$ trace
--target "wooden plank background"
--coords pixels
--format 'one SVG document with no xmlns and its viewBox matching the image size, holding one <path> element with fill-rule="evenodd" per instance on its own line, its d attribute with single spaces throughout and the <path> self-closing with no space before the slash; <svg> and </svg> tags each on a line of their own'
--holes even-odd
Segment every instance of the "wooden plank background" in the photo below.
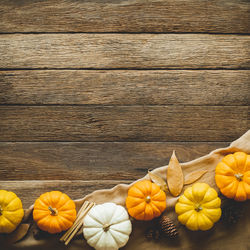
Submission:
<svg viewBox="0 0 250 250">
<path fill-rule="evenodd" d="M 249 129 L 250 77 L 250 2 L 246 0 L 179 0 L 160 0 L 82 1 L 0 0 L 0 188 L 15 191 L 21 198 L 26 208 L 43 192 L 58 189 L 67 193 L 74 199 L 79 198 L 97 189 L 109 188 L 119 183 L 128 183 L 145 175 L 149 168 L 154 168 L 167 164 L 174 148 L 181 162 L 189 161 L 208 153 L 217 148 L 226 146 Z"/>
</svg>

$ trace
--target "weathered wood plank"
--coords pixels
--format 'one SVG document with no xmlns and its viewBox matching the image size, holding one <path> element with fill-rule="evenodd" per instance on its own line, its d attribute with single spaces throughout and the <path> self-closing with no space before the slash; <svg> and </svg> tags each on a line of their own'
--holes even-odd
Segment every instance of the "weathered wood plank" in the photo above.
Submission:
<svg viewBox="0 0 250 250">
<path fill-rule="evenodd" d="M 201 68 L 205 69 L 210 68 L 214 69 L 223 68 L 227 69 L 250 68 L 250 63 L 249 50 L 250 36 L 224 35 L 190 34 L 9 34 L 0 36 L 0 53 L 1 55 L 0 68 L 91 68 L 95 69 L 106 68 L 146 68 L 169 68 L 173 69 L 186 68 L 194 69 Z"/>
<path fill-rule="evenodd" d="M 103 181 L 99 180 L 91 181 L 65 181 L 61 180 L 45 181 L 39 180 L 35 181 L 30 180 L 28 181 L 0 181 L 0 189 L 2 189 L 14 192 L 19 196 L 22 201 L 24 208 L 27 208 L 34 203 L 34 202 L 42 193 L 51 191 L 56 190 L 67 193 L 72 199 L 77 199 L 82 198 L 88 194 L 96 190 L 103 189 L 108 189 L 113 187 L 118 184 L 123 183 L 125 184 L 133 182 L 131 181 L 127 181 L 121 180 L 117 181 L 113 180 L 107 180 Z"/>
<path fill-rule="evenodd" d="M 96 179 L 101 180 L 130 180 L 138 179 L 145 175 L 148 169 L 162 166 L 168 164 L 172 151 L 175 150 L 178 156 L 179 162 L 186 162 L 204 155 L 217 148 L 224 147 L 229 143 L 218 142 L 210 143 L 190 143 L 159 143 L 155 142 L 149 143 L 142 142 L 122 143 L 117 142 L 95 143 L 67 143 L 61 142 L 59 143 L 0 143 L 0 180 L 51 180 L 55 179 L 60 180 L 92 180 Z"/>
<path fill-rule="evenodd" d="M 0 141 L 231 141 L 237 138 L 249 129 L 249 106 L 183 106 L 17 106 L 0 106 Z"/>
<path fill-rule="evenodd" d="M 0 104 L 90 104 L 133 105 L 230 105 L 248 105 L 250 101 L 250 92 L 249 88 L 250 76 L 250 71 L 246 70 L 202 70 L 198 71 L 178 70 L 170 71 L 154 70 L 150 71 L 140 70 L 117 70 L 113 71 L 73 70 L 43 70 L 29 71 L 23 70 L 21 71 L 0 71 Z"/>
<path fill-rule="evenodd" d="M 181 0 L 177 1 L 173 0 L 159 0 L 155 1 L 139 0 L 115 1 L 101 1 L 97 0 L 93 1 L 70 1 L 48 0 L 44 1 L 36 0 L 17 1 L 11 0 L 0 0 L 0 32 L 209 32 L 232 33 L 249 33 L 249 10 L 250 6 L 249 1 L 239 0 L 212 0 L 208 1 L 200 0 Z"/>
</svg>

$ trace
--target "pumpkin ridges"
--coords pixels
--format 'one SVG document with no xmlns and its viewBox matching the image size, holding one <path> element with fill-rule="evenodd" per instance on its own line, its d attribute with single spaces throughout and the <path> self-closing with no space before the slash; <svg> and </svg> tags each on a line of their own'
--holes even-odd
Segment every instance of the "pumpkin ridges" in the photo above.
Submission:
<svg viewBox="0 0 250 250">
<path fill-rule="evenodd" d="M 218 174 L 219 174 L 227 176 L 233 176 L 235 174 L 235 170 L 234 170 L 229 166 L 227 164 L 223 162 L 219 162 L 217 166 L 216 165 L 215 173 Z"/>
<path fill-rule="evenodd" d="M 4 226 L 2 230 L 5 232 L 3 233 L 12 233 L 10 232 L 14 231 L 15 227 L 16 226 L 5 217 L 4 217 L 0 220 L 2 220 L 2 224 L 5 225 L 9 226 L 7 228 L 6 230 Z"/>
<path fill-rule="evenodd" d="M 166 202 L 164 201 L 165 202 L 154 200 L 150 203 L 153 203 L 156 207 L 157 205 L 157 207 L 161 213 L 162 212 L 165 210 L 166 206 Z"/>
<path fill-rule="evenodd" d="M 60 220 L 67 221 L 69 225 L 70 224 L 73 225 L 73 221 L 69 219 L 73 218 L 71 217 L 73 216 L 68 216 L 68 217 L 64 214 L 63 216 L 59 215 L 58 218 Z"/>
<path fill-rule="evenodd" d="M 179 214 L 178 219 L 182 224 L 186 224 L 187 221 L 194 211 L 195 210 L 189 210 L 189 211 Z M 176 212 L 178 215 L 178 211 L 177 213 L 178 209 Z"/>
<path fill-rule="evenodd" d="M 18 196 L 15 194 L 15 193 L 7 191 L 3 190 L 4 191 L 5 191 L 4 193 L 4 197 L 2 201 L 2 204 L 4 204 L 4 208 L 14 199 Z"/>
<path fill-rule="evenodd" d="M 136 219 L 141 220 L 145 220 L 145 213 L 143 210 L 142 212 L 134 216 L 131 217 L 136 217 Z"/>
<path fill-rule="evenodd" d="M 152 201 L 151 204 L 152 208 L 154 208 L 154 212 L 157 214 L 161 214 L 162 211 L 158 208 L 157 204 L 155 204 L 155 201 Z M 156 217 L 157 217 L 157 216 L 156 215 Z"/>
<path fill-rule="evenodd" d="M 185 195 L 182 195 L 182 197 L 181 195 L 179 199 L 180 203 L 183 203 L 188 205 L 192 205 L 194 203 L 192 201 L 188 199 Z"/>
<path fill-rule="evenodd" d="M 198 230 L 198 217 L 197 213 L 193 212 L 195 213 L 191 213 L 193 214 L 191 215 L 186 223 L 186 226 L 190 229 L 195 231 Z"/>
<path fill-rule="evenodd" d="M 130 212 L 131 210 L 133 214 L 136 215 L 141 213 L 145 210 L 146 204 L 147 203 L 143 202 L 138 205 L 133 207 L 130 207 Z"/>
<path fill-rule="evenodd" d="M 245 172 L 243 179 L 243 182 L 246 182 L 249 186 L 250 184 L 250 171 L 246 171 L 248 172 Z"/>
<path fill-rule="evenodd" d="M 211 201 L 217 198 L 218 194 L 217 194 L 216 190 L 210 187 L 209 188 L 204 196 L 204 197 L 202 201 L 204 203 L 210 202 Z"/>
<path fill-rule="evenodd" d="M 246 190 L 245 192 L 244 186 L 242 182 L 239 182 L 237 190 L 235 196 L 235 200 L 240 201 L 245 201 L 247 197 Z"/>
<path fill-rule="evenodd" d="M 16 197 L 7 204 L 4 209 L 8 210 L 9 211 L 13 211 L 19 209 L 20 206 L 22 209 L 22 204 L 20 199 L 16 196 Z"/>
<path fill-rule="evenodd" d="M 250 155 L 247 155 L 247 160 L 246 158 L 245 166 L 244 170 L 245 172 L 250 171 Z"/>
<path fill-rule="evenodd" d="M 248 156 L 244 153 L 240 152 L 237 152 L 233 154 L 233 156 L 235 160 L 238 172 L 244 172 L 245 164 L 247 157 Z"/>
<path fill-rule="evenodd" d="M 198 213 L 198 225 L 201 230 L 206 231 L 204 230 L 209 230 L 213 225 L 213 223 L 207 216 L 202 213 Z"/>
<path fill-rule="evenodd" d="M 151 191 L 150 195 L 153 197 L 157 196 L 158 195 L 160 190 L 161 190 L 160 187 L 161 186 L 155 185 L 151 185 Z"/>
<path fill-rule="evenodd" d="M 222 162 L 223 162 L 235 171 L 237 171 L 238 168 L 237 167 L 235 159 L 233 156 L 233 154 L 229 154 L 225 156 L 222 160 Z"/>
<path fill-rule="evenodd" d="M 219 188 L 221 189 L 231 184 L 235 181 L 235 177 L 233 175 L 231 178 L 227 176 L 221 175 L 216 175 L 215 178 L 216 183 Z"/>
<path fill-rule="evenodd" d="M 152 196 L 151 195 L 152 200 L 163 201 L 167 200 L 166 199 L 166 196 L 165 198 L 162 192 L 164 191 L 160 190 L 159 191 L 159 192 Z"/>
<path fill-rule="evenodd" d="M 136 185 L 132 187 L 134 188 L 132 189 L 133 188 L 129 189 L 128 194 L 128 196 L 134 196 L 140 198 L 144 198 L 144 194 L 142 190 L 140 190 Z"/>
<path fill-rule="evenodd" d="M 218 221 L 220 219 L 222 211 L 220 207 L 216 207 L 218 208 L 204 208 L 205 211 L 210 215 L 211 215 L 212 218 L 211 219 L 214 223 Z"/>
<path fill-rule="evenodd" d="M 223 193 L 226 197 L 231 198 L 235 198 L 235 197 L 237 191 L 238 185 L 239 182 L 235 180 L 236 181 L 233 181 L 229 184 L 225 186 L 222 188 L 221 189 L 222 195 Z"/>
<path fill-rule="evenodd" d="M 42 199 L 37 199 L 34 204 L 34 209 L 38 208 L 42 210 L 43 209 L 47 211 L 48 209 L 48 205 L 44 203 Z"/>
<path fill-rule="evenodd" d="M 45 231 L 46 231 L 47 227 L 47 225 L 49 222 L 50 217 L 49 219 L 50 216 L 48 214 L 47 216 L 40 219 L 36 221 L 39 228 Z"/>
<path fill-rule="evenodd" d="M 58 211 L 63 211 L 71 209 L 69 210 L 71 210 L 73 206 L 73 209 L 75 209 L 75 204 L 72 200 L 68 200 L 63 206 L 59 207 L 56 206 Z"/>
<path fill-rule="evenodd" d="M 67 201 L 73 202 L 68 195 L 62 193 L 62 194 L 59 199 L 57 205 L 58 210 L 61 210 L 62 206 L 64 206 L 65 205 Z"/>
<path fill-rule="evenodd" d="M 151 195 L 152 182 L 147 180 L 143 180 L 143 181 L 138 182 L 135 184 L 137 188 L 141 191 L 144 197 L 148 195 Z"/>
<path fill-rule="evenodd" d="M 195 199 L 192 192 L 192 187 L 187 188 L 184 192 L 184 195 L 187 199 L 188 197 L 188 200 L 192 201 L 190 202 L 195 202 Z"/>
<path fill-rule="evenodd" d="M 197 202 L 201 202 L 203 200 L 206 193 L 209 189 L 209 185 L 205 184 L 206 183 L 202 183 L 200 186 L 199 183 L 196 184 L 198 185 L 193 185 L 192 187 L 192 191 L 193 197 L 196 203 Z M 204 184 L 206 185 L 203 185 Z"/>
<path fill-rule="evenodd" d="M 16 226 L 14 224 L 14 222 L 12 222 L 8 216 L 4 216 L 4 219 L 8 221 L 8 223 L 12 225 L 12 226 Z M 6 215 L 6 214 L 7 213 L 3 214 Z"/>
<path fill-rule="evenodd" d="M 45 207 L 48 207 L 50 204 L 50 200 L 49 202 L 47 195 L 48 197 L 49 192 L 45 192 L 47 193 L 41 195 L 39 198 L 39 200 L 43 203 Z"/>
<path fill-rule="evenodd" d="M 143 202 L 143 199 L 135 197 L 130 196 L 127 198 L 127 202 L 129 205 L 127 206 L 131 207 L 134 207 L 138 205 Z"/>
<path fill-rule="evenodd" d="M 53 207 L 55 207 L 56 205 L 57 209 L 59 208 L 58 203 L 62 196 L 63 196 L 62 192 L 58 191 L 52 191 L 54 192 L 49 192 L 49 205 Z"/>
<path fill-rule="evenodd" d="M 14 225 L 19 223 L 19 221 L 23 218 L 24 214 L 24 213 L 23 209 L 19 209 L 19 210 L 8 212 L 10 211 L 5 211 L 4 213 L 4 217 L 6 218 L 14 224 Z"/>
<path fill-rule="evenodd" d="M 151 205 L 147 204 L 145 208 L 145 217 L 148 218 L 152 219 L 154 214 L 152 209 Z"/>
<path fill-rule="evenodd" d="M 221 204 L 221 201 L 218 197 L 208 202 L 202 204 L 202 207 L 209 208 L 219 208 Z"/>
</svg>

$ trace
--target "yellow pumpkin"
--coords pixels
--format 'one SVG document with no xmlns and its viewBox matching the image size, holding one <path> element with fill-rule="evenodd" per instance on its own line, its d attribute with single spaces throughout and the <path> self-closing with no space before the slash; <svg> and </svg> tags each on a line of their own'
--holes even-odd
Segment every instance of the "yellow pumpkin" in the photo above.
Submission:
<svg viewBox="0 0 250 250">
<path fill-rule="evenodd" d="M 250 155 L 243 152 L 237 152 L 233 154 L 229 154 L 223 158 L 221 162 L 216 166 L 215 173 L 215 179 L 216 183 L 220 190 L 222 194 L 229 198 L 232 198 L 238 201 L 244 201 L 250 198 Z"/>
<path fill-rule="evenodd" d="M 221 211 L 220 204 L 221 206 L 221 201 L 215 189 L 211 188 L 208 184 L 204 183 L 197 183 L 190 187 L 185 190 L 183 195 L 181 195 L 175 207 L 175 210 L 178 215 L 178 220 L 183 224 L 189 229 L 194 231 L 199 230 L 209 230 L 214 224 L 216 222 L 220 219 L 221 215 Z"/>
<path fill-rule="evenodd" d="M 128 195 L 126 201 L 126 206 L 130 215 L 138 220 L 151 220 L 156 217 L 159 217 L 166 207 L 166 195 L 164 191 L 162 191 L 158 185 L 148 180 L 143 180 L 135 183 L 128 191 Z"/>
<path fill-rule="evenodd" d="M 0 233 L 10 233 L 16 229 L 16 228 L 20 223 L 21 222 L 24 215 L 24 211 L 23 209 L 21 200 L 18 198 L 16 194 L 10 191 L 2 190 L 0 190 Z"/>
<path fill-rule="evenodd" d="M 67 195 L 59 191 L 52 191 L 43 194 L 35 201 L 33 213 L 33 219 L 37 224 L 39 228 L 50 233 L 58 233 L 65 230 L 69 229 L 73 224 L 76 218 L 76 212 L 75 205 L 74 201 L 70 199 Z"/>
</svg>

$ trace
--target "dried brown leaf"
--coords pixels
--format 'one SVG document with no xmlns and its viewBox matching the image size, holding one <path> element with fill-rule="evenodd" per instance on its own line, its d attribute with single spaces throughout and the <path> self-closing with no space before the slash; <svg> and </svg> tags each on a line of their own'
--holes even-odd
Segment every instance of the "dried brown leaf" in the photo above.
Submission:
<svg viewBox="0 0 250 250">
<path fill-rule="evenodd" d="M 175 151 L 173 151 L 167 170 L 167 181 L 170 192 L 173 196 L 178 196 L 181 192 L 183 188 L 184 183 L 184 179 L 182 169 L 178 160 L 175 154 Z"/>
<path fill-rule="evenodd" d="M 169 191 L 168 190 L 167 184 L 165 180 L 156 174 L 151 173 L 153 172 L 148 171 L 148 174 L 151 180 L 151 181 L 160 186 L 161 189 L 165 192 Z"/>
<path fill-rule="evenodd" d="M 20 224 L 15 231 L 14 231 L 8 235 L 7 236 L 7 242 L 10 244 L 12 244 L 18 241 L 19 241 L 25 237 L 28 232 L 29 228 L 30 228 L 30 224 Z"/>
<path fill-rule="evenodd" d="M 184 185 L 188 185 L 193 183 L 199 179 L 206 173 L 207 173 L 207 170 L 197 170 L 199 171 L 192 172 L 186 176 L 185 177 Z"/>
</svg>

